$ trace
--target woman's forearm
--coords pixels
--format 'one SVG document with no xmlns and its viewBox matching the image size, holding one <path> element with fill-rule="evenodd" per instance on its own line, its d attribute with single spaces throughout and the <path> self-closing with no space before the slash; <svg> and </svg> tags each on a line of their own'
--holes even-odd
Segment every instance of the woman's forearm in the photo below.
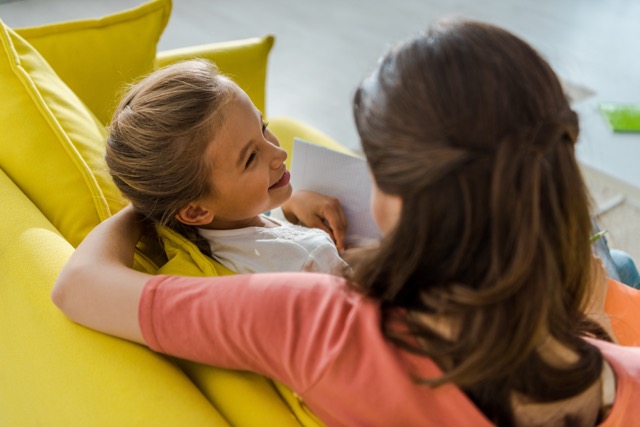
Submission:
<svg viewBox="0 0 640 427">
<path fill-rule="evenodd" d="M 142 234 L 133 209 L 127 207 L 95 228 L 78 247 L 59 275 L 52 292 L 52 300 L 71 320 L 93 329 L 137 342 L 143 342 L 137 319 L 138 302 L 143 288 L 149 276 L 131 269 L 135 245 Z"/>
</svg>

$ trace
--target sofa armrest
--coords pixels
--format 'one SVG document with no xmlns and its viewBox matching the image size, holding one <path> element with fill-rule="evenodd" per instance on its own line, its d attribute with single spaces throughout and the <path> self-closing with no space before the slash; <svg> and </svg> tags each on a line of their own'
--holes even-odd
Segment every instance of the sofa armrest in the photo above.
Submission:
<svg viewBox="0 0 640 427">
<path fill-rule="evenodd" d="M 53 284 L 61 268 L 73 252 L 73 248 L 11 179 L 0 168 L 0 191 L 3 203 L 12 208 L 0 210 L 0 300 L 2 304 L 0 317 L 0 426 L 28 426 L 45 425 L 51 427 L 81 426 L 88 425 L 99 427 L 152 425 L 157 426 L 228 426 L 227 422 L 183 372 L 171 361 L 139 345 L 98 333 L 72 323 L 51 302 L 50 295 Z"/>
<path fill-rule="evenodd" d="M 273 34 L 260 37 L 234 41 L 199 45 L 158 52 L 156 56 L 156 67 L 162 67 L 180 61 L 198 58 L 206 59 L 216 63 L 221 72 L 234 80 L 249 96 L 257 108 L 265 114 L 265 87 L 268 56 L 275 40 Z"/>
</svg>

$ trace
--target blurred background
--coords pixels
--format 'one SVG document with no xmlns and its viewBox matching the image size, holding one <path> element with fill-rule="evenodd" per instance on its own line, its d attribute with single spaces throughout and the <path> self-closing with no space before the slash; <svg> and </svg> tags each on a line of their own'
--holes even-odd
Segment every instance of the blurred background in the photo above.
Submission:
<svg viewBox="0 0 640 427">
<path fill-rule="evenodd" d="M 640 133 L 618 134 L 611 131 L 597 108 L 601 102 L 640 103 L 640 2 L 636 0 L 332 0 L 317 1 L 289 0 L 174 0 L 171 18 L 158 46 L 158 50 L 272 34 L 276 35 L 276 43 L 270 57 L 267 91 L 267 111 L 270 116 L 291 116 L 317 127 L 344 145 L 357 150 L 359 144 L 351 116 L 350 103 L 355 86 L 374 65 L 381 54 L 395 42 L 424 29 L 440 17 L 459 17 L 481 20 L 502 26 L 527 40 L 546 57 L 561 78 L 581 118 L 582 133 L 578 151 L 602 226 L 609 230 L 608 238 L 611 245 L 629 252 L 640 261 Z M 144 0 L 0 0 L 0 18 L 11 27 L 29 26 L 58 21 L 100 16 L 141 4 Z"/>
</svg>

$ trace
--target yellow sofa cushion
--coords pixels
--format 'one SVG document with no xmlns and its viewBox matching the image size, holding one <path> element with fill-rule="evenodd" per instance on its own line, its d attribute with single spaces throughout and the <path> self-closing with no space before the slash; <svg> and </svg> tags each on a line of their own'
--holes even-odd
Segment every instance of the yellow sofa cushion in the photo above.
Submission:
<svg viewBox="0 0 640 427">
<path fill-rule="evenodd" d="M 0 127 L 3 133 L 0 154 L 0 166 L 72 245 L 76 246 L 93 227 L 123 205 L 123 201 L 112 182 L 104 164 L 103 156 L 106 131 L 77 96 L 71 91 L 33 47 L 0 21 L 0 91 L 2 98 L 0 105 Z"/>
<path fill-rule="evenodd" d="M 204 255 L 197 247 L 197 246 L 180 234 L 169 228 L 164 226 L 157 226 L 156 231 L 162 242 L 167 261 L 158 269 L 157 274 L 181 275 L 199 277 L 231 275 L 236 273 L 209 257 Z"/>
<path fill-rule="evenodd" d="M 0 317 L 0 426 L 40 426 L 57 427 L 80 426 L 110 427 L 165 426 L 228 426 L 223 418 L 182 371 L 168 359 L 141 346 L 95 332 L 70 322 L 50 301 L 51 288 L 61 268 L 73 251 L 71 246 L 7 176 L 0 169 L 0 191 L 4 208 L 0 220 L 0 294 L 2 305 Z"/>
<path fill-rule="evenodd" d="M 171 9 L 171 0 L 152 0 L 137 7 L 97 19 L 79 20 L 14 30 L 22 37 L 30 43 L 46 60 L 69 87 L 91 110 L 102 124 L 109 122 L 117 104 L 117 95 L 122 89 L 124 83 L 128 83 L 153 70 L 156 53 L 156 45 L 168 21 Z"/>
</svg>

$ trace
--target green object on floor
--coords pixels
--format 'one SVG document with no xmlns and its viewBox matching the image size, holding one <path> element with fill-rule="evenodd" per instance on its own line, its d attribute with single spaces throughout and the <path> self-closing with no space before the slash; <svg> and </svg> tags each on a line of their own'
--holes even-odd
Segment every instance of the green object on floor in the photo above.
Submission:
<svg viewBox="0 0 640 427">
<path fill-rule="evenodd" d="M 612 128 L 614 132 L 640 132 L 640 104 L 603 103 L 600 106 L 600 110 Z"/>
</svg>

